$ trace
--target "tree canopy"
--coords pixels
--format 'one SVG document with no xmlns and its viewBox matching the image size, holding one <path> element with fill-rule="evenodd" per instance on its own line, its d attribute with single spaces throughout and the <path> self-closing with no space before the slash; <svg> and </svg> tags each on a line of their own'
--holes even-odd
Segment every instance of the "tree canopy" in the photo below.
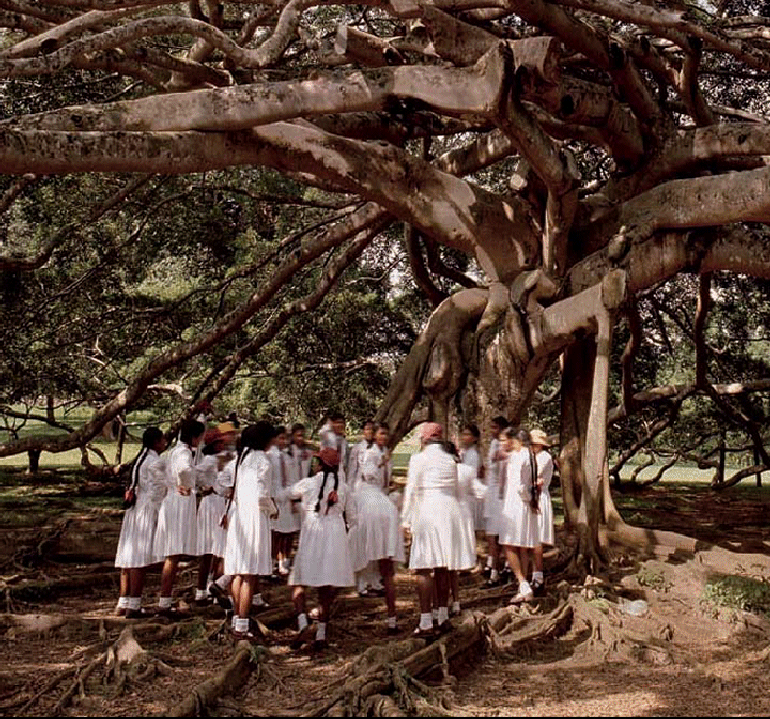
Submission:
<svg viewBox="0 0 770 719">
<path fill-rule="evenodd" d="M 619 318 L 626 318 L 626 349 L 614 421 L 659 401 L 682 401 L 683 388 L 640 388 L 632 370 L 645 332 L 664 345 L 663 312 L 693 341 L 692 370 L 684 382 L 747 433 L 766 466 L 759 415 L 731 401 L 720 383 L 725 372 L 705 348 L 710 307 L 735 295 L 736 276 L 770 279 L 770 247 L 765 224 L 770 216 L 770 125 L 767 118 L 770 6 L 750 1 L 630 2 L 623 0 L 374 0 L 353 4 L 299 0 L 176 3 L 159 0 L 0 0 L 1 159 L 5 240 L 0 258 L 7 293 L 23 295 L 66 339 L 94 328 L 75 303 L 58 320 L 27 277 L 81 265 L 80 283 L 110 264 L 110 279 L 78 302 L 102 308 L 105 327 L 134 326 L 120 341 L 140 347 L 108 353 L 130 358 L 91 421 L 76 431 L 50 438 L 0 441 L 0 456 L 36 447 L 56 450 L 80 445 L 173 372 L 206 355 L 194 397 L 210 398 L 296 316 L 317 306 L 358 258 L 375 252 L 381 274 L 400 252 L 420 292 L 436 308 L 393 380 L 377 415 L 391 421 L 396 439 L 422 417 L 509 415 L 519 421 L 558 356 L 563 356 L 560 428 L 568 518 L 583 527 L 615 519 L 607 494 L 606 436 L 613 340 Z M 40 339 L 38 320 L 31 316 L 18 329 L 19 343 L 57 358 L 55 342 Z M 402 357 L 420 311 L 390 327 Z M 154 206 L 150 246 L 133 241 Z M 360 360 L 328 345 L 328 333 L 315 337 L 338 362 Z M 110 294 L 117 285 L 132 298 L 110 312 Z M 691 292 L 663 285 L 684 274 L 692 276 Z M 303 209 L 293 217 L 275 208 L 288 201 Z M 683 324 L 674 303 L 694 301 Z M 346 338 L 362 330 L 342 322 L 338 330 Z M 718 348 L 730 327 L 710 335 Z M 765 372 L 765 362 L 756 357 L 751 371 Z M 84 360 L 82 385 L 95 356 Z"/>
</svg>

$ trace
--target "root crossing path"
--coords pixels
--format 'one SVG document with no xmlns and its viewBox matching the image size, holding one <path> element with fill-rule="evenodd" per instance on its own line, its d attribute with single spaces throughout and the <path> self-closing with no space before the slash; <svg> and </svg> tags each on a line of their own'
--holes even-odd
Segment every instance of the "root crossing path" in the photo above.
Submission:
<svg viewBox="0 0 770 719">
<path fill-rule="evenodd" d="M 398 574 L 400 636 L 387 637 L 383 600 L 346 595 L 337 601 L 330 627 L 331 648 L 320 652 L 292 650 L 292 611 L 287 587 L 278 584 L 265 589 L 273 607 L 259 616 L 266 635 L 264 648 L 235 644 L 221 631 L 223 617 L 213 608 L 171 625 L 149 620 L 132 623 L 110 616 L 115 594 L 97 584 L 88 596 L 63 593 L 54 604 L 15 604 L 15 611 L 0 615 L 6 662 L 0 677 L 0 711 L 4 715 L 220 715 L 392 716 L 411 715 L 679 715 L 768 714 L 770 702 L 764 687 L 770 653 L 770 625 L 759 602 L 770 575 L 770 557 L 714 550 L 684 557 L 680 553 L 646 558 L 616 555 L 606 574 L 578 581 L 553 576 L 546 597 L 519 608 L 507 604 L 513 588 L 485 589 L 479 574 L 465 576 L 460 590 L 465 611 L 453 621 L 453 631 L 432 642 L 411 637 L 416 621 L 413 580 L 407 574 Z M 730 586 L 760 599 L 744 610 L 725 603 Z M 72 570 L 61 578 L 72 583 Z"/>
</svg>

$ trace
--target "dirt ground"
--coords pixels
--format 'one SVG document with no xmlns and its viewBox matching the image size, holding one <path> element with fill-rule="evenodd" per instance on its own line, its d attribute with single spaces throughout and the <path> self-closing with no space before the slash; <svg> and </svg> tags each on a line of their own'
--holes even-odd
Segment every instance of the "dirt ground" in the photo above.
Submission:
<svg viewBox="0 0 770 719">
<path fill-rule="evenodd" d="M 569 550 L 568 539 L 560 532 L 559 547 L 551 553 L 548 595 L 531 606 L 512 611 L 513 624 L 544 616 L 565 601 L 578 600 L 604 622 L 592 627 L 577 619 L 555 635 L 515 644 L 502 654 L 480 643 L 451 663 L 451 677 L 439 684 L 433 675 L 424 680 L 440 694 L 442 707 L 451 715 L 502 716 L 615 716 L 770 715 L 770 697 L 765 686 L 770 654 L 770 622 L 759 605 L 748 611 L 715 604 L 714 581 L 727 576 L 753 578 L 761 590 L 770 580 L 770 515 L 765 493 L 739 491 L 717 495 L 705 488 L 654 488 L 641 495 L 617 497 L 627 520 L 682 532 L 701 540 L 704 549 L 690 556 L 660 550 L 643 557 L 616 550 L 607 573 L 578 584 L 560 568 Z M 107 668 L 103 656 L 130 622 L 112 617 L 117 591 L 117 573 L 110 567 L 122 514 L 115 509 L 66 500 L 66 492 L 52 484 L 48 489 L 55 508 L 41 515 L 45 491 L 33 502 L 18 502 L 19 512 L 0 528 L 0 598 L 3 602 L 0 629 L 4 659 L 0 675 L 0 712 L 4 715 L 118 716 L 164 714 L 192 695 L 194 688 L 217 673 L 234 655 L 233 640 L 216 632 L 222 625 L 221 609 L 211 608 L 175 624 L 142 622 L 135 639 L 148 654 L 141 676 L 122 680 Z M 270 637 L 245 685 L 223 696 L 208 713 L 220 716 L 269 716 L 309 714 L 351 677 L 363 651 L 408 638 L 417 621 L 413 578 L 403 569 L 397 576 L 400 636 L 391 639 L 386 633 L 384 600 L 347 593 L 338 599 L 330 628 L 331 648 L 319 654 L 289 648 L 295 633 L 290 619 L 288 587 L 266 583 Z M 514 587 L 486 590 L 480 572 L 462 577 L 461 598 L 465 612 L 492 613 L 508 601 Z M 194 578 L 193 566 L 183 571 L 178 584 L 180 600 L 190 599 Z M 157 598 L 158 573 L 150 573 L 146 604 Z"/>
</svg>

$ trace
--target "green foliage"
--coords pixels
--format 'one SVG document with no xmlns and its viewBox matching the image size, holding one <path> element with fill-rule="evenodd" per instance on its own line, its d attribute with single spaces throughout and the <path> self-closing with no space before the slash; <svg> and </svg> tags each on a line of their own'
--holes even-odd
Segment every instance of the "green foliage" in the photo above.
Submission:
<svg viewBox="0 0 770 719">
<path fill-rule="evenodd" d="M 704 587 L 703 600 L 720 607 L 726 607 L 770 616 L 770 581 L 766 578 L 758 579 L 736 575 L 724 575 L 711 578 Z"/>
<path fill-rule="evenodd" d="M 657 572 L 648 568 L 643 566 L 639 570 L 636 575 L 637 580 L 640 586 L 648 587 L 657 591 L 667 591 L 671 586 L 670 582 L 668 582 L 663 572 Z"/>
</svg>

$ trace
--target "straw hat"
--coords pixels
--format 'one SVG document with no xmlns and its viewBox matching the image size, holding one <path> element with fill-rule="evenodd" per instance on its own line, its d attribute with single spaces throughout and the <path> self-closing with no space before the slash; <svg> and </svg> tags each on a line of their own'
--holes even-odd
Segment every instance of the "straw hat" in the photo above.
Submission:
<svg viewBox="0 0 770 719">
<path fill-rule="evenodd" d="M 544 447 L 548 449 L 551 445 L 546 434 L 542 430 L 536 429 L 531 431 L 530 436 L 530 441 L 532 445 L 539 445 Z"/>
</svg>

